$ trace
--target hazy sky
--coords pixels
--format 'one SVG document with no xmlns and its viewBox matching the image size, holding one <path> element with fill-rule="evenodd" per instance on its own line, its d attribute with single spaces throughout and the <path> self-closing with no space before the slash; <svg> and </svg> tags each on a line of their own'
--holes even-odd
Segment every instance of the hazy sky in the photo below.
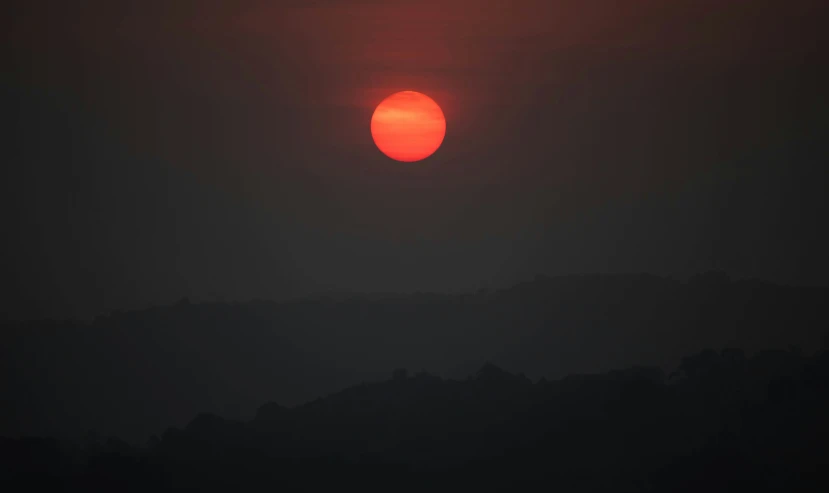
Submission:
<svg viewBox="0 0 829 493">
<path fill-rule="evenodd" d="M 185 295 L 197 299 L 281 298 L 323 291 L 444 291 L 503 285 L 539 274 L 646 271 L 681 276 L 708 269 L 723 269 L 737 277 L 761 277 L 785 283 L 825 284 L 829 276 L 829 238 L 825 230 L 829 114 L 825 1 L 634 0 L 625 2 L 424 0 L 131 2 L 104 0 L 48 5 L 18 2 L 3 20 L 3 67 L 0 71 L 5 141 L 2 174 L 2 311 L 13 317 L 86 317 L 103 311 L 171 302 Z M 426 161 L 409 165 L 390 161 L 375 148 L 368 129 L 373 108 L 390 93 L 406 89 L 424 92 L 440 103 L 448 121 L 444 146 Z"/>
</svg>

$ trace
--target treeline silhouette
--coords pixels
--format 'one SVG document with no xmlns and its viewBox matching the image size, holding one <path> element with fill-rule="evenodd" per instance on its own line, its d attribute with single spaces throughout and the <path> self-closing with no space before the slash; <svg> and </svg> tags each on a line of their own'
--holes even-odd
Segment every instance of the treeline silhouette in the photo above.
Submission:
<svg viewBox="0 0 829 493">
<path fill-rule="evenodd" d="M 464 380 L 443 379 L 424 372 L 395 371 L 390 380 L 361 384 L 291 409 L 272 402 L 261 406 L 252 421 L 229 420 L 212 414 L 200 414 L 182 429 L 171 428 L 142 447 L 90 433 L 81 443 L 42 438 L 3 439 L 0 443 L 2 476 L 6 483 L 25 487 L 85 491 L 158 491 L 178 489 L 197 491 L 325 491 L 355 488 L 360 491 L 515 491 L 540 489 L 573 492 L 692 491 L 829 491 L 829 482 L 829 351 L 808 355 L 795 349 L 763 351 L 749 357 L 740 349 L 728 348 L 719 351 L 707 350 L 683 358 L 675 371 L 666 375 L 659 367 L 642 367 L 535 382 L 488 364 Z"/>
<path fill-rule="evenodd" d="M 77 439 L 91 429 L 139 444 L 170 426 L 182 427 L 200 411 L 238 420 L 250 420 L 261 403 L 272 400 L 291 407 L 363 381 L 382 381 L 393 367 L 424 369 L 443 378 L 464 379 L 489 361 L 512 372 L 553 379 L 639 365 L 659 367 L 669 373 L 682 357 L 708 348 L 741 347 L 749 354 L 769 348 L 799 347 L 808 355 L 818 350 L 829 316 L 825 307 L 829 289 L 779 286 L 758 281 L 733 281 L 714 271 L 684 282 L 650 275 L 605 275 L 542 277 L 505 289 L 453 295 L 426 294 L 323 297 L 290 302 L 181 303 L 136 311 L 111 313 L 89 322 L 71 321 L 4 322 L 0 332 L 0 436 L 38 435 Z"/>
</svg>

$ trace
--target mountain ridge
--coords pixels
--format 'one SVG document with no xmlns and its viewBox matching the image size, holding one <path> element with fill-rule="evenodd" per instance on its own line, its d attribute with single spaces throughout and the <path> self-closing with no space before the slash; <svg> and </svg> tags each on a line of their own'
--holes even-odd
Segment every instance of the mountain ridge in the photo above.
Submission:
<svg viewBox="0 0 829 493">
<path fill-rule="evenodd" d="M 236 419 L 252 419 L 259 405 L 272 400 L 291 407 L 359 382 L 381 379 L 395 368 L 423 369 L 446 378 L 463 378 L 479 369 L 487 361 L 535 380 L 561 378 L 569 374 L 597 373 L 634 365 L 657 366 L 670 373 L 682 357 L 709 347 L 741 347 L 750 355 L 763 349 L 796 346 L 810 354 L 820 349 L 829 317 L 823 308 L 829 289 L 787 287 L 751 281 L 733 281 L 717 273 L 684 281 L 646 275 L 540 277 L 507 289 L 457 295 L 417 295 L 369 300 L 227 303 L 184 303 L 138 311 L 126 311 L 99 318 L 93 323 L 45 321 L 5 323 L 0 338 L 3 371 L 0 388 L 9 401 L 0 414 L 0 433 L 31 433 L 79 435 L 91 428 L 141 441 L 170 425 L 182 426 L 197 412 L 206 411 Z M 132 414 L 149 412 L 150 418 L 140 425 Z"/>
</svg>

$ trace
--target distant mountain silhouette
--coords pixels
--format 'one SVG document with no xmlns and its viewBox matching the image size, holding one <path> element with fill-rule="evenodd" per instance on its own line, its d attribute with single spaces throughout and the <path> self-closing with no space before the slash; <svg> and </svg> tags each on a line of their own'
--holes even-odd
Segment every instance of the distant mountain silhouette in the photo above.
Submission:
<svg viewBox="0 0 829 493">
<path fill-rule="evenodd" d="M 200 411 L 240 420 L 253 419 L 261 402 L 273 401 L 291 407 L 358 382 L 383 379 L 395 368 L 405 367 L 420 372 L 397 381 L 428 381 L 424 369 L 443 378 L 463 379 L 488 361 L 533 379 L 558 379 L 570 374 L 596 373 L 638 365 L 663 371 L 680 380 L 701 371 L 690 362 L 675 374 L 676 365 L 684 355 L 697 354 L 704 348 L 742 347 L 747 357 L 763 349 L 798 347 L 809 356 L 821 347 L 829 316 L 825 306 L 829 289 L 786 287 L 755 281 L 731 281 L 722 273 L 708 273 L 685 282 L 648 275 L 600 275 L 541 277 L 506 289 L 459 295 L 424 294 L 335 297 L 288 302 L 194 303 L 184 300 L 174 305 L 102 316 L 89 323 L 66 321 L 4 322 L 0 335 L 0 434 L 82 437 L 91 429 L 139 444 L 171 425 L 182 427 Z M 507 377 L 485 368 L 479 378 L 496 382 Z M 265 414 L 281 412 L 275 407 Z"/>
</svg>

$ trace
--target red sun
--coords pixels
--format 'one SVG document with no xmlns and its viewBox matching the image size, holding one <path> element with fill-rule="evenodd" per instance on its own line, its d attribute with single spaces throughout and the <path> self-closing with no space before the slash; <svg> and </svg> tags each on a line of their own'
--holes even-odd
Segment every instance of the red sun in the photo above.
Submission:
<svg viewBox="0 0 829 493">
<path fill-rule="evenodd" d="M 374 111 L 371 121 L 371 133 L 377 147 L 387 156 L 397 161 L 412 162 L 423 160 L 433 154 L 441 145 L 445 137 L 446 125 L 444 114 L 435 101 L 423 94 L 412 91 L 404 91 L 393 94 L 382 101 Z"/>
</svg>

